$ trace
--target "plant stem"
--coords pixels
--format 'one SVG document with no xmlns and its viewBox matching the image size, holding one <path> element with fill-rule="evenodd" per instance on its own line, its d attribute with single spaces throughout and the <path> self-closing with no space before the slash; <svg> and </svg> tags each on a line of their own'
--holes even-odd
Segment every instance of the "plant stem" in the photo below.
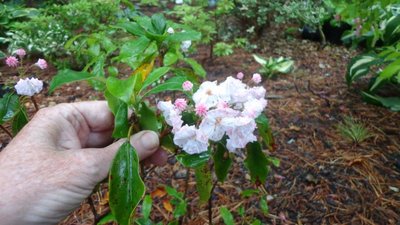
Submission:
<svg viewBox="0 0 400 225">
<path fill-rule="evenodd" d="M 190 169 L 189 166 L 186 170 L 185 185 L 185 189 L 183 199 L 187 199 L 186 198 L 188 192 L 188 188 L 190 176 Z M 185 215 L 181 217 L 180 216 L 178 223 L 180 225 L 184 224 L 183 223 L 183 221 L 186 215 Z"/>
<path fill-rule="evenodd" d="M 37 103 L 34 97 L 35 96 L 31 96 L 31 100 L 33 103 L 37 113 L 38 110 L 39 112 L 39 108 Z"/>
<path fill-rule="evenodd" d="M 92 199 L 90 195 L 88 198 L 88 202 L 90 206 L 92 213 L 94 217 L 93 224 L 96 225 L 98 220 L 99 215 L 97 213 Z"/>
<path fill-rule="evenodd" d="M 11 138 L 13 138 L 13 135 L 2 125 L 0 125 L 0 128 Z"/>
<path fill-rule="evenodd" d="M 213 225 L 212 216 L 212 206 L 213 208 L 212 200 L 213 192 L 216 186 L 218 181 L 215 181 L 213 184 L 211 191 L 209 200 L 208 201 L 208 215 L 209 225 Z"/>
</svg>

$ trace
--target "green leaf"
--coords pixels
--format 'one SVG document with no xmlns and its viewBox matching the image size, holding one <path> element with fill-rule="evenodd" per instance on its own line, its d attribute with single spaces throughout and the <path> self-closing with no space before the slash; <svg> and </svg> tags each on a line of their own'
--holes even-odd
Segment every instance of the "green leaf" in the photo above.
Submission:
<svg viewBox="0 0 400 225">
<path fill-rule="evenodd" d="M 253 225 L 262 225 L 261 221 L 257 219 L 256 219 L 250 224 Z"/>
<path fill-rule="evenodd" d="M 132 22 L 123 22 L 125 23 L 120 23 L 116 25 L 115 26 L 115 27 L 124 29 L 125 30 L 129 33 L 134 35 L 137 36 L 144 36 L 145 34 L 145 30 L 140 26 L 136 23 Z"/>
<path fill-rule="evenodd" d="M 247 190 L 243 190 L 241 193 L 241 196 L 245 198 L 248 197 L 255 196 L 253 195 L 257 195 L 261 192 L 259 190 L 253 189 L 245 189 Z"/>
<path fill-rule="evenodd" d="M 123 80 L 113 77 L 108 77 L 106 82 L 107 90 L 114 96 L 128 104 L 131 102 L 132 95 L 134 91 L 135 84 L 138 76 L 131 76 L 127 79 Z"/>
<path fill-rule="evenodd" d="M 400 69 L 400 59 L 399 59 L 386 66 L 386 67 L 383 71 L 379 73 L 375 81 L 369 90 L 372 92 L 373 91 L 380 85 L 383 81 L 388 80 L 399 73 Z"/>
<path fill-rule="evenodd" d="M 160 142 L 160 146 L 169 152 L 174 154 L 175 152 L 176 154 L 177 148 L 175 144 L 174 144 L 172 135 L 170 133 L 169 135 L 165 135 L 165 136 L 161 138 Z"/>
<path fill-rule="evenodd" d="M 222 217 L 225 224 L 228 225 L 233 225 L 235 224 L 233 216 L 230 212 L 226 207 L 221 207 L 220 210 L 221 217 Z"/>
<path fill-rule="evenodd" d="M 253 57 L 257 63 L 258 62 L 260 65 L 265 66 L 267 63 L 268 62 L 264 59 L 254 54 L 253 53 Z"/>
<path fill-rule="evenodd" d="M 149 86 L 149 85 L 158 80 L 167 73 L 170 69 L 169 67 L 161 67 L 152 71 L 147 77 L 144 81 L 142 88 L 142 90 L 143 90 Z"/>
<path fill-rule="evenodd" d="M 20 109 L 20 103 L 18 95 L 10 93 L 6 93 L 0 100 L 0 124 L 2 124 L 10 120 L 17 114 Z"/>
<path fill-rule="evenodd" d="M 161 14 L 157 13 L 159 14 L 153 14 L 153 16 L 151 18 L 151 22 L 153 27 L 157 34 L 164 34 L 164 33 L 166 29 L 166 21 L 165 17 Z"/>
<path fill-rule="evenodd" d="M 279 167 L 280 165 L 280 160 L 277 158 L 268 156 L 267 158 L 270 163 L 276 167 Z"/>
<path fill-rule="evenodd" d="M 201 39 L 201 33 L 194 31 L 187 31 L 183 32 L 179 32 L 172 34 L 168 35 L 168 36 L 166 39 L 166 41 L 171 41 L 177 43 L 179 43 L 183 41 L 189 40 L 196 41 Z"/>
<path fill-rule="evenodd" d="M 28 122 L 28 116 L 26 110 L 24 106 L 21 106 L 21 107 L 17 113 L 15 115 L 12 120 L 12 134 L 15 136 Z"/>
<path fill-rule="evenodd" d="M 97 224 L 98 225 L 105 225 L 111 222 L 115 221 L 115 217 L 114 216 L 111 212 L 109 213 L 100 220 Z"/>
<path fill-rule="evenodd" d="M 259 203 L 260 205 L 261 211 L 266 215 L 270 214 L 269 213 L 269 209 L 265 196 L 262 196 Z"/>
<path fill-rule="evenodd" d="M 191 66 L 193 70 L 195 73 L 196 74 L 201 77 L 205 78 L 206 76 L 206 72 L 203 67 L 199 64 L 193 59 L 187 58 L 185 58 L 184 61 Z"/>
<path fill-rule="evenodd" d="M 139 122 L 141 130 L 151 130 L 157 132 L 158 132 L 158 121 L 155 112 L 144 102 L 142 102 L 139 110 L 140 118 Z"/>
<path fill-rule="evenodd" d="M 247 152 L 247 156 L 244 162 L 244 163 L 246 167 L 250 172 L 251 180 L 257 184 L 264 184 L 266 180 L 267 176 L 269 172 L 268 160 L 264 153 L 262 151 L 260 143 L 256 142 L 253 142 L 248 144 L 246 148 Z"/>
<path fill-rule="evenodd" d="M 183 200 L 178 200 L 177 204 L 175 204 L 175 208 L 173 213 L 174 217 L 174 218 L 178 219 L 180 217 L 185 215 L 187 211 L 187 203 Z"/>
<path fill-rule="evenodd" d="M 211 173 L 208 167 L 208 163 L 204 163 L 204 164 L 195 168 L 196 187 L 199 194 L 200 202 L 204 203 L 208 201 L 211 195 L 212 185 L 212 180 Z"/>
<path fill-rule="evenodd" d="M 129 125 L 128 110 L 128 106 L 126 103 L 122 103 L 119 107 L 117 112 L 115 116 L 114 130 L 112 135 L 116 138 L 122 138 L 127 136 L 129 131 Z"/>
<path fill-rule="evenodd" d="M 179 192 L 174 188 L 169 186 L 165 186 L 166 191 L 168 194 L 169 195 L 172 197 L 176 198 L 177 199 L 182 199 L 183 195 L 184 194 Z"/>
<path fill-rule="evenodd" d="M 232 159 L 230 157 L 229 151 L 220 143 L 219 142 L 213 156 L 216 176 L 219 182 L 224 182 L 228 173 L 230 167 L 232 163 Z"/>
<path fill-rule="evenodd" d="M 80 72 L 67 69 L 59 71 L 56 75 L 55 75 L 50 83 L 49 89 L 49 93 L 51 93 L 58 87 L 62 85 L 67 83 L 85 80 L 88 80 L 96 76 L 87 72 Z"/>
<path fill-rule="evenodd" d="M 151 211 L 152 205 L 152 199 L 150 195 L 146 195 L 143 201 L 142 208 L 142 214 L 144 219 L 147 220 L 149 219 Z"/>
<path fill-rule="evenodd" d="M 153 88 L 149 91 L 147 93 L 143 94 L 143 97 L 147 96 L 151 94 L 154 94 L 166 91 L 173 91 L 182 90 L 182 85 L 187 79 L 186 77 L 176 76 L 178 77 L 173 77 L 169 79 L 163 83 Z"/>
<path fill-rule="evenodd" d="M 383 106 L 388 108 L 393 111 L 398 112 L 400 111 L 400 97 L 386 97 L 386 98 L 375 95 L 372 95 L 368 93 L 364 92 L 362 94 L 364 100 L 369 103 Z"/>
<path fill-rule="evenodd" d="M 119 56 L 118 55 L 117 59 L 122 61 L 129 60 L 135 60 L 138 56 L 143 54 L 143 53 L 149 46 L 151 42 L 148 38 L 144 37 L 140 37 L 140 38 L 127 42 L 123 45 L 122 45 Z"/>
<path fill-rule="evenodd" d="M 274 141 L 272 133 L 272 129 L 270 127 L 268 118 L 263 114 L 260 115 L 260 116 L 256 118 L 257 129 L 259 133 L 259 134 L 262 138 L 265 145 L 270 149 L 274 148 L 273 147 Z"/>
<path fill-rule="evenodd" d="M 398 38 L 400 34 L 400 15 L 397 15 L 392 17 L 387 21 L 383 36 L 385 42 L 389 45 L 398 41 Z"/>
<path fill-rule="evenodd" d="M 209 161 L 210 156 L 210 152 L 208 151 L 206 151 L 199 154 L 192 154 L 182 153 L 177 155 L 176 158 L 183 166 L 193 168 L 197 167 Z"/>
<path fill-rule="evenodd" d="M 145 186 L 140 176 L 139 159 L 135 149 L 131 145 L 129 141 L 123 144 L 119 149 L 113 161 L 110 172 L 109 181 L 109 194 L 110 200 L 109 204 L 112 212 L 118 222 L 119 225 L 130 225 L 135 209 L 145 193 Z"/>
<path fill-rule="evenodd" d="M 377 55 L 373 53 L 369 53 L 371 54 L 360 55 L 352 59 L 348 65 L 346 77 L 347 84 L 349 85 L 355 81 L 356 80 L 365 75 L 370 71 L 370 67 L 377 64 L 381 63 L 381 59 L 377 57 Z"/>
<path fill-rule="evenodd" d="M 119 72 L 117 67 L 111 66 L 108 67 L 108 72 L 109 76 L 116 77 L 117 77 Z"/>
<path fill-rule="evenodd" d="M 163 62 L 164 66 L 169 66 L 175 64 L 178 60 L 179 59 L 178 55 L 175 55 L 177 54 L 171 52 L 167 52 L 164 57 Z"/>
</svg>

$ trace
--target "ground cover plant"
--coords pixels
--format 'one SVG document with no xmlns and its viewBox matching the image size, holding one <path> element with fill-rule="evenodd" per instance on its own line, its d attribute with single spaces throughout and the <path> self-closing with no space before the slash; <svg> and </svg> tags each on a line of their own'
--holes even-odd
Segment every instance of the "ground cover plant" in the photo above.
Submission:
<svg viewBox="0 0 400 225">
<path fill-rule="evenodd" d="M 72 35 L 62 47 L 82 65 L 57 69 L 51 63 L 45 65 L 38 57 L 20 46 L 9 52 L 3 47 L 5 54 L 0 68 L 2 89 L 0 105 L 3 130 L 0 134 L 1 148 L 5 147 L 12 137 L 38 109 L 58 103 L 99 99 L 108 101 L 110 109 L 115 116 L 114 138 L 124 138 L 144 128 L 159 132 L 162 147 L 170 154 L 167 166 L 159 167 L 139 165 L 134 149 L 129 143 L 125 143 L 117 154 L 110 172 L 111 179 L 103 182 L 81 206 L 60 224 L 148 224 L 395 224 L 399 222 L 400 144 L 398 122 L 400 118 L 395 106 L 391 106 L 392 110 L 363 103 L 357 90 L 369 85 L 362 77 L 369 71 L 378 73 L 369 86 L 379 89 L 383 83 L 387 85 L 378 92 L 365 91 L 362 95 L 371 95 L 377 104 L 383 97 L 396 96 L 398 46 L 395 41 L 380 48 L 369 46 L 375 52 L 361 53 L 365 48 L 354 49 L 300 39 L 296 35 L 288 40 L 285 33 L 293 24 L 277 23 L 273 20 L 260 25 L 261 36 L 247 32 L 249 27 L 231 22 L 237 10 L 245 10 L 244 5 L 273 3 L 268 1 L 241 1 L 220 17 L 215 17 L 218 4 L 237 1 L 217 1 L 214 6 L 206 1 L 138 1 L 133 1 L 131 8 L 122 3 L 111 24 L 100 20 L 101 28 Z M 217 29 L 210 36 L 210 42 L 204 42 L 205 32 L 194 24 L 185 23 L 182 19 L 193 14 L 176 15 L 176 7 L 201 7 L 204 24 Z M 333 21 L 344 20 L 352 22 L 338 5 L 331 15 Z M 277 9 L 263 12 L 260 16 L 282 15 Z M 238 24 L 240 32 L 223 35 Z M 20 79 L 35 88 L 21 88 Z M 23 123 L 18 123 L 19 113 L 23 112 Z M 209 43 L 213 43 L 213 55 L 211 59 Z M 353 73 L 361 77 L 348 75 L 351 68 Z M 219 20 L 229 23 L 221 27 Z M 354 22 L 353 35 L 358 31 Z M 258 48 L 245 48 L 253 44 Z M 290 75 L 278 75 L 290 71 Z M 348 3 L 353 8 L 357 3 Z M 275 74 L 275 79 L 266 79 Z M 131 192 L 133 186 L 137 192 Z"/>
</svg>

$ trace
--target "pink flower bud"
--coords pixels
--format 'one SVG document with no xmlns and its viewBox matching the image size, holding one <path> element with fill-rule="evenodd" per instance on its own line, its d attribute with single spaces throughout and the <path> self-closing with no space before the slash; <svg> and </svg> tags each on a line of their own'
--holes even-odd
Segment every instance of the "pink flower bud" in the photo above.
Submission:
<svg viewBox="0 0 400 225">
<path fill-rule="evenodd" d="M 34 64 L 37 66 L 41 69 L 42 69 L 42 70 L 47 68 L 47 64 L 46 60 L 42 59 L 38 59 L 38 61 Z"/>
<path fill-rule="evenodd" d="M 205 104 L 204 104 L 201 103 L 197 105 L 195 109 L 196 115 L 201 116 L 205 116 L 207 113 L 207 108 Z"/>
<path fill-rule="evenodd" d="M 179 98 L 175 100 L 174 104 L 177 109 L 181 111 L 184 111 L 186 109 L 187 105 L 187 104 L 186 100 L 182 98 Z"/>
<path fill-rule="evenodd" d="M 238 77 L 236 78 L 241 80 L 245 77 L 244 76 L 243 72 L 239 72 L 236 77 Z"/>
<path fill-rule="evenodd" d="M 262 80 L 261 75 L 259 73 L 255 73 L 254 75 L 253 73 L 252 80 L 254 83 L 259 84 Z"/>
<path fill-rule="evenodd" d="M 186 81 L 182 84 L 182 88 L 186 91 L 191 91 L 193 87 L 193 86 L 192 82 L 188 81 Z"/>
<path fill-rule="evenodd" d="M 21 48 L 22 49 L 18 49 L 15 51 L 15 55 L 16 54 L 20 57 L 22 58 L 23 57 L 26 55 L 26 51 L 25 50 Z"/>
<path fill-rule="evenodd" d="M 219 103 L 218 101 L 217 107 L 218 109 L 222 109 L 227 108 L 229 107 L 228 103 L 224 101 L 220 101 Z"/>
<path fill-rule="evenodd" d="M 19 62 L 17 58 L 13 56 L 8 56 L 10 57 L 7 57 L 5 61 L 8 66 L 11 67 L 17 67 Z"/>
</svg>

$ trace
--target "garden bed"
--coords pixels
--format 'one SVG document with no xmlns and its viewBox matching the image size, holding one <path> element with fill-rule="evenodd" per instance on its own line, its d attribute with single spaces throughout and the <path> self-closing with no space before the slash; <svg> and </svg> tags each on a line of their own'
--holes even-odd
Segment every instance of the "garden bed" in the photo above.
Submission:
<svg viewBox="0 0 400 225">
<path fill-rule="evenodd" d="M 242 157 L 234 157 L 239 163 L 235 163 L 225 183 L 215 187 L 213 198 L 214 224 L 222 224 L 222 219 L 217 212 L 221 206 L 226 206 L 234 214 L 237 221 L 248 223 L 256 218 L 267 224 L 400 224 L 400 130 L 399 126 L 400 114 L 388 110 L 364 103 L 358 94 L 347 87 L 344 77 L 348 60 L 357 53 L 340 46 L 328 46 L 322 49 L 318 43 L 295 39 L 287 40 L 275 28 L 266 34 L 265 42 L 260 44 L 259 54 L 266 57 L 283 55 L 295 59 L 297 69 L 290 75 L 278 75 L 275 79 L 262 81 L 268 93 L 269 102 L 265 113 L 270 120 L 275 139 L 275 147 L 271 154 L 281 160 L 281 166 L 273 171 L 267 181 L 266 189 L 269 196 L 269 215 L 263 215 L 259 209 L 257 196 L 241 197 L 241 191 L 248 189 L 257 189 L 250 181 L 244 170 Z M 167 165 L 160 168 L 147 167 L 145 182 L 149 192 L 153 192 L 162 184 L 170 185 L 184 192 L 187 186 L 186 198 L 195 199 L 189 202 L 189 210 L 183 220 L 183 224 L 208 224 L 208 206 L 198 204 L 193 171 L 187 181 L 185 178 L 186 170 L 171 157 Z M 254 60 L 251 54 L 239 49 L 231 56 L 208 59 L 208 47 L 201 47 L 193 57 L 202 63 L 208 74 L 207 80 L 221 80 L 228 76 L 233 76 L 242 70 L 248 80 L 259 66 Z M 49 96 L 46 90 L 37 96 L 40 107 L 51 106 L 60 103 L 102 99 L 102 96 L 85 83 L 75 83 L 62 86 Z M 373 136 L 358 145 L 351 143 L 338 133 L 337 126 L 346 116 L 350 116 L 366 124 Z M 93 224 L 93 215 L 87 201 L 60 224 Z M 156 221 L 167 222 L 173 218 L 161 201 L 155 201 L 151 217 Z M 106 185 L 103 185 L 100 191 L 91 196 L 99 215 L 107 211 Z M 1 83 L 17 81 L 18 77 L 3 66 L 0 70 Z M 41 72 L 35 75 L 48 83 L 56 72 L 54 68 Z M 0 144 L 3 149 L 11 139 L 2 132 L 0 138 Z M 236 212 L 242 206 L 246 207 L 245 217 L 241 219 Z M 34 112 L 33 105 L 27 105 L 32 115 Z"/>
</svg>

